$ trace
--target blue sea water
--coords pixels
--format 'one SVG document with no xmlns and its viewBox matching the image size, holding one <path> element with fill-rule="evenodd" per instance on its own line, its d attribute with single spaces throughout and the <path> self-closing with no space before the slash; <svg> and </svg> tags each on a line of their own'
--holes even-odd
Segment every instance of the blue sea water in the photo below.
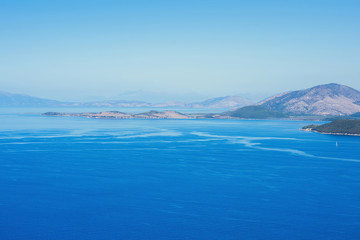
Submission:
<svg viewBox="0 0 360 240">
<path fill-rule="evenodd" d="M 36 114 L 2 113 L 0 117 L 0 240 L 31 239 L 184 239 L 275 239 L 360 239 L 360 137 L 323 135 L 298 130 L 310 122 L 299 121 L 247 120 L 113 120 L 60 117 L 47 117 Z"/>
</svg>

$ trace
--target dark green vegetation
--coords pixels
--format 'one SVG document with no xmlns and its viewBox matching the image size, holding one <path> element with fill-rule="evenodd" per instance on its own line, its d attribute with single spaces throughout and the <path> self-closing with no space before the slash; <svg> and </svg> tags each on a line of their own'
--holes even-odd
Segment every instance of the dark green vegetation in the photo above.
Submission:
<svg viewBox="0 0 360 240">
<path fill-rule="evenodd" d="M 353 135 L 360 135 L 360 120 L 352 120 L 340 119 L 333 121 L 333 122 L 321 125 L 312 125 L 304 126 L 303 129 L 305 130 L 309 130 L 322 133 L 337 134 L 341 134 L 348 135 L 346 134 Z"/>
<path fill-rule="evenodd" d="M 240 108 L 233 111 L 227 113 L 228 116 L 233 117 L 240 118 L 259 119 L 278 118 L 285 118 L 289 116 L 285 114 L 277 111 L 271 110 L 268 109 L 262 106 L 245 106 L 247 107 Z"/>
<path fill-rule="evenodd" d="M 339 119 L 344 120 L 359 120 L 360 118 L 360 112 L 355 113 L 350 115 L 340 116 L 330 116 L 323 119 L 323 121 L 330 121 L 341 120 Z"/>
<path fill-rule="evenodd" d="M 312 124 L 311 125 L 307 125 L 301 128 L 304 130 L 313 130 L 320 125 Z"/>
</svg>

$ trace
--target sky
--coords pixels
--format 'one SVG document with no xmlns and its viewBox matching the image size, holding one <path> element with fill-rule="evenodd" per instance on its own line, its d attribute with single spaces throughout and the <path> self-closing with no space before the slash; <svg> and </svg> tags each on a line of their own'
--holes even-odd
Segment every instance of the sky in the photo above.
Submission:
<svg viewBox="0 0 360 240">
<path fill-rule="evenodd" d="M 308 88 L 316 85 L 334 82 L 347 85 L 360 90 L 360 1 L 348 0 L 243 0 L 205 0 L 119 0 L 115 1 L 69 0 L 54 1 L 26 0 L 0 1 L 0 90 L 60 100 L 95 100 L 115 98 L 129 98 L 152 101 L 175 100 L 199 100 L 204 98 L 233 95 L 239 95 L 251 98 L 260 98 L 286 91 Z"/>
</svg>

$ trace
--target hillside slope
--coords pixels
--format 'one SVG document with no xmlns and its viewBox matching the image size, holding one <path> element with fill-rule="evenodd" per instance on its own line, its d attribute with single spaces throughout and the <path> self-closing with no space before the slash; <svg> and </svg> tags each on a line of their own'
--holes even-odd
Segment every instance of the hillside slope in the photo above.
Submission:
<svg viewBox="0 0 360 240">
<path fill-rule="evenodd" d="M 278 95 L 263 101 L 258 104 L 270 110 L 282 112 L 290 114 L 301 115 L 349 115 L 360 111 L 360 92 L 347 86 L 332 83 L 313 87 L 308 89 L 290 92 Z"/>
<path fill-rule="evenodd" d="M 225 115 L 232 117 L 238 118 L 253 119 L 260 119 L 279 118 L 285 118 L 288 116 L 285 114 L 277 111 L 271 110 L 268 109 L 262 106 L 247 106 L 225 113 Z"/>
<path fill-rule="evenodd" d="M 0 107 L 44 107 L 63 106 L 66 104 L 64 103 L 59 101 L 40 98 L 30 96 L 22 94 L 16 94 L 5 92 L 0 92 Z"/>
<path fill-rule="evenodd" d="M 340 120 L 336 120 L 326 124 L 320 125 L 312 125 L 304 126 L 303 128 L 304 130 L 313 131 L 321 133 L 331 134 L 352 135 L 360 135 L 360 120 L 348 120 L 342 119 Z"/>
</svg>

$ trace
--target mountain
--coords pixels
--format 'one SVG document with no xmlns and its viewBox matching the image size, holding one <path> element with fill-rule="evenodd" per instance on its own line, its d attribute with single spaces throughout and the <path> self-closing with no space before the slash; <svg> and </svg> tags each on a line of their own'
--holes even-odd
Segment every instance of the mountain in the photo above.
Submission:
<svg viewBox="0 0 360 240">
<path fill-rule="evenodd" d="M 282 118 L 285 118 L 289 116 L 285 114 L 284 113 L 272 110 L 270 110 L 262 106 L 246 106 L 226 113 L 224 114 L 227 116 L 238 118 L 257 119 Z"/>
<path fill-rule="evenodd" d="M 87 102 L 81 103 L 83 102 L 65 102 L 35 97 L 22 94 L 16 94 L 5 92 L 0 92 L 0 107 L 148 107 L 152 105 L 149 103 L 138 101 L 119 101 L 113 100 L 105 101 Z"/>
<path fill-rule="evenodd" d="M 59 101 L 40 98 L 30 96 L 21 94 L 16 94 L 5 92 L 0 92 L 0 107 L 46 107 L 63 106 L 67 104 L 62 102 Z"/>
<path fill-rule="evenodd" d="M 98 101 L 88 102 L 64 102 L 40 98 L 30 96 L 21 94 L 16 94 L 4 92 L 0 92 L 0 107 L 126 107 L 135 108 L 139 107 L 146 108 L 144 107 L 165 108 L 227 108 L 229 109 L 249 105 L 253 103 L 251 101 L 238 96 L 231 96 L 214 98 L 210 99 L 200 102 L 175 102 L 153 103 L 142 101 L 113 100 Z"/>
<path fill-rule="evenodd" d="M 135 101 L 117 100 L 110 100 L 106 101 L 89 102 L 79 103 L 78 102 L 78 106 L 85 107 L 136 107 L 151 107 L 152 105 L 153 104 L 142 101 Z"/>
<path fill-rule="evenodd" d="M 163 107 L 185 108 L 207 108 L 211 109 L 222 108 L 236 108 L 250 105 L 255 103 L 247 99 L 237 96 L 227 96 L 225 97 L 220 97 L 208 99 L 204 101 L 198 102 L 181 102 L 173 101 L 154 104 L 151 105 L 151 107 L 158 107 L 165 108 Z"/>
<path fill-rule="evenodd" d="M 333 83 L 329 84 L 316 86 L 308 89 L 288 92 L 276 95 L 257 104 L 270 110 L 282 112 L 289 114 L 298 115 L 349 115 L 360 111 L 360 92 L 347 86 L 346 86 Z"/>
<path fill-rule="evenodd" d="M 212 98 L 201 102 L 193 103 L 189 105 L 193 108 L 237 108 L 250 105 L 255 103 L 247 99 L 243 98 L 239 96 L 227 96 L 225 97 Z"/>
<path fill-rule="evenodd" d="M 160 103 L 150 103 L 142 101 L 136 101 L 114 100 L 103 101 L 80 103 L 79 105 L 86 107 L 143 107 L 166 108 L 224 108 L 235 108 L 250 105 L 254 103 L 251 101 L 238 96 L 227 96 L 225 97 L 221 97 L 209 99 L 201 102 L 182 102 L 172 101 Z"/>
</svg>

